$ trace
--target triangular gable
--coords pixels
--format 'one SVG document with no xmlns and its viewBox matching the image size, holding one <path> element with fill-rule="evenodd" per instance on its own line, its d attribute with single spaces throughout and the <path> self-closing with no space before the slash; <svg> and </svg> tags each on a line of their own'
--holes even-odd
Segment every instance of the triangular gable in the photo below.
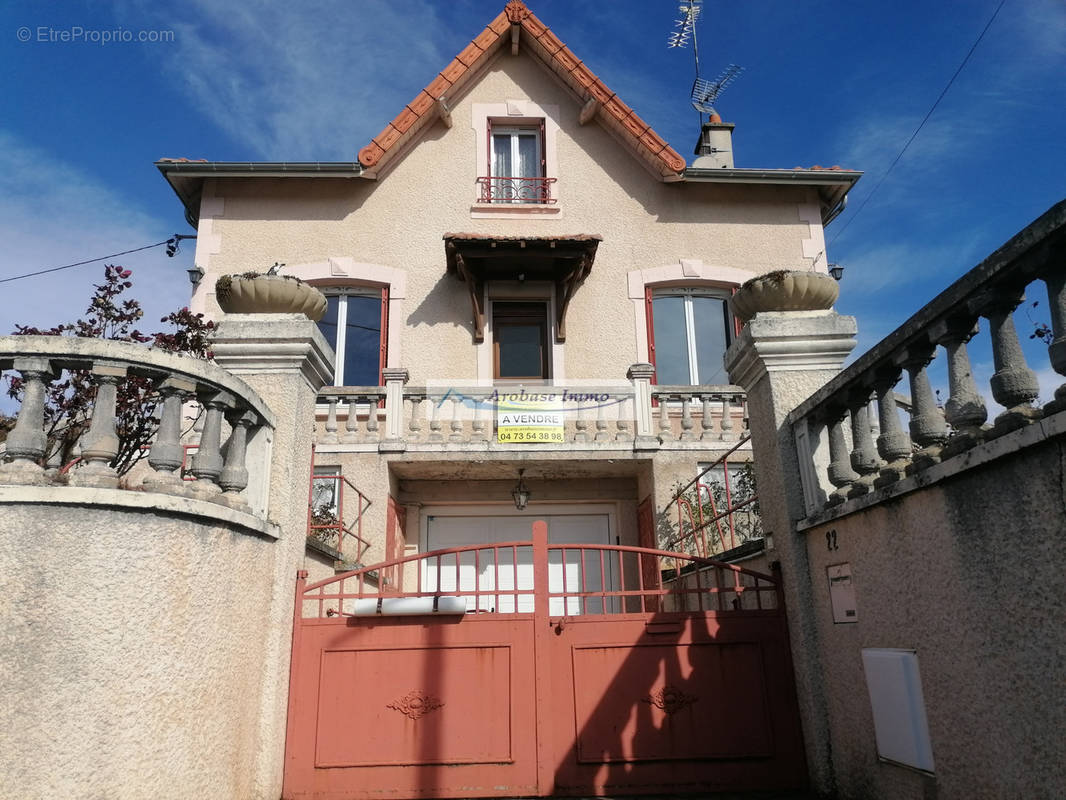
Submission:
<svg viewBox="0 0 1066 800">
<path fill-rule="evenodd" d="M 641 118 L 586 67 L 520 0 L 510 0 L 500 14 L 465 48 L 358 155 L 359 162 L 368 170 L 378 171 L 427 125 L 442 117 L 449 123 L 448 97 L 459 93 L 473 74 L 505 45 L 512 47 L 513 53 L 524 47 L 557 74 L 585 105 L 581 117 L 584 123 L 595 116 L 655 172 L 665 179 L 679 179 L 687 166 L 685 160 L 648 126 Z"/>
</svg>

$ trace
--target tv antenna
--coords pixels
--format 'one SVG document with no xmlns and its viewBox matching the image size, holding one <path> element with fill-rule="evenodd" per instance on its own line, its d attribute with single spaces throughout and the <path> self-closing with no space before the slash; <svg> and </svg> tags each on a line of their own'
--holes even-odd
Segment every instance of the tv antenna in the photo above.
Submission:
<svg viewBox="0 0 1066 800">
<path fill-rule="evenodd" d="M 669 35 L 667 46 L 671 48 L 685 48 L 691 39 L 694 56 L 695 78 L 691 93 L 691 101 L 693 108 L 699 112 L 702 126 L 704 114 L 710 115 L 717 113 L 714 105 L 726 87 L 736 80 L 744 68 L 732 63 L 713 80 L 704 79 L 700 75 L 698 40 L 696 33 L 696 24 L 702 9 L 702 0 L 688 0 L 679 6 L 680 18 L 675 21 L 675 29 Z"/>
</svg>

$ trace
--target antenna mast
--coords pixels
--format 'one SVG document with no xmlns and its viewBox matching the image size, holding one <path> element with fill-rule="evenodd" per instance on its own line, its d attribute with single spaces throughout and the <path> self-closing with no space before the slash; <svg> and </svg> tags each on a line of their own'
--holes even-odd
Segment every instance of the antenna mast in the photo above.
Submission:
<svg viewBox="0 0 1066 800">
<path fill-rule="evenodd" d="M 696 23 L 702 9 L 702 0 L 687 0 L 679 6 L 680 18 L 675 21 L 675 30 L 670 33 L 667 44 L 671 48 L 686 48 L 690 38 L 693 46 L 695 77 L 691 93 L 691 103 L 699 115 L 701 128 L 704 122 L 704 115 L 717 114 L 713 105 L 727 86 L 737 79 L 744 68 L 732 63 L 712 81 L 701 78 L 700 72 Z"/>
</svg>

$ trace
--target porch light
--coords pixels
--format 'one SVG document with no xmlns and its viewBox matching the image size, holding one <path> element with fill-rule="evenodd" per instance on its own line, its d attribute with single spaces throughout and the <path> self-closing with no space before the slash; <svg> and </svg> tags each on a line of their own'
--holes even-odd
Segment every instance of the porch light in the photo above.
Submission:
<svg viewBox="0 0 1066 800">
<path fill-rule="evenodd" d="M 205 270 L 201 267 L 196 265 L 186 270 L 191 284 L 195 287 L 199 284 L 205 274 Z"/>
<path fill-rule="evenodd" d="M 526 509 L 530 498 L 530 493 L 523 480 L 523 476 L 524 470 L 519 470 L 519 477 L 518 482 L 511 493 L 517 510 L 522 511 Z"/>
<path fill-rule="evenodd" d="M 844 268 L 841 264 L 829 263 L 828 268 L 829 273 L 838 283 L 842 278 Z"/>
</svg>

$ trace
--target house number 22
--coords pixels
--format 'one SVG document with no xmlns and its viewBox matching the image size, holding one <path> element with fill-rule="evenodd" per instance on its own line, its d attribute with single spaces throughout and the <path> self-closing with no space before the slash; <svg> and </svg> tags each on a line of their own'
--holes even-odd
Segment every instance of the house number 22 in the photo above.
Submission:
<svg viewBox="0 0 1066 800">
<path fill-rule="evenodd" d="M 832 551 L 838 550 L 837 537 L 837 533 L 835 529 L 831 529 L 825 533 L 827 545 L 827 550 Z"/>
</svg>

